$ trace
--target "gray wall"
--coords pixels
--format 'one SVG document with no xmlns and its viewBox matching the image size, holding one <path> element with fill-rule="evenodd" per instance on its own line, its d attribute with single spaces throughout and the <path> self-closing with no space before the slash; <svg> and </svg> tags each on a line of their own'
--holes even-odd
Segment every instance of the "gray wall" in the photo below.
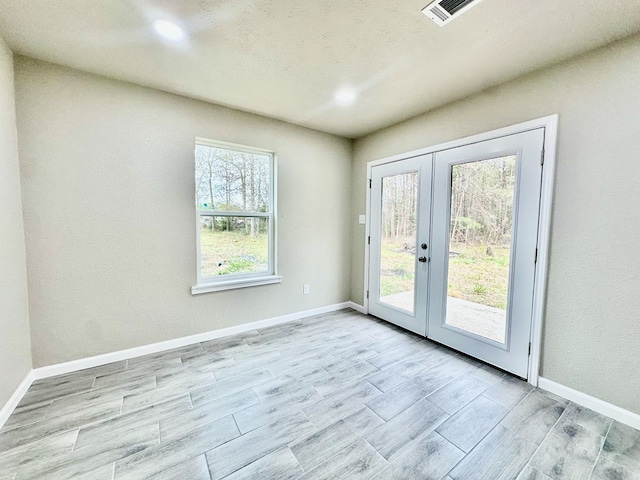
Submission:
<svg viewBox="0 0 640 480">
<path fill-rule="evenodd" d="M 535 73 L 360 139 L 355 144 L 352 186 L 352 219 L 365 211 L 366 162 L 555 113 L 560 114 L 559 137 L 544 338 L 542 375 L 547 378 L 640 414 L 640 320 L 640 257 L 638 246 L 640 235 L 640 93 L 640 37 L 635 37 L 558 66 Z M 363 286 L 364 226 L 354 226 L 352 240 L 352 300 L 362 304 Z"/>
<path fill-rule="evenodd" d="M 31 360 L 24 235 L 22 215 L 14 91 L 13 55 L 0 37 L 0 333 L 0 408 L 6 403 L 31 369 Z"/>
<path fill-rule="evenodd" d="M 170 339 L 341 302 L 349 300 L 350 184 L 352 141 L 285 123 L 25 58 L 16 57 L 16 90 L 32 328 L 33 360 L 37 367 Z M 194 205 L 194 136 L 254 146 L 275 151 L 278 159 L 279 205 L 278 236 L 280 284 L 191 296 L 190 288 L 196 282 L 196 237 Z M 302 296 L 303 283 L 311 284 L 311 295 Z"/>
</svg>

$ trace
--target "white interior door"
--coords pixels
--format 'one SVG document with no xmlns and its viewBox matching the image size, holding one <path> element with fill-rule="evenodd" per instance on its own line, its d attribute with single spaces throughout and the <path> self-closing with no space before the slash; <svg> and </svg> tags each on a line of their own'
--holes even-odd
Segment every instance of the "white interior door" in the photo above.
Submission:
<svg viewBox="0 0 640 480">
<path fill-rule="evenodd" d="M 434 156 L 433 206 L 428 318 L 428 334 L 430 338 L 522 377 L 527 377 L 534 287 L 544 133 L 543 128 L 438 152 Z"/>
<path fill-rule="evenodd" d="M 416 333 L 426 335 L 428 256 L 427 247 L 429 230 L 432 154 L 372 167 L 371 187 L 370 230 L 369 309 L 370 313 Z"/>
</svg>

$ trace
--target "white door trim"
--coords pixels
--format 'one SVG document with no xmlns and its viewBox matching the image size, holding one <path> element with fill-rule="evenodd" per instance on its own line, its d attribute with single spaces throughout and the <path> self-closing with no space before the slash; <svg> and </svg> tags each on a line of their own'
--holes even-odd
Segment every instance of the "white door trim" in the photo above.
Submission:
<svg viewBox="0 0 640 480">
<path fill-rule="evenodd" d="M 528 371 L 528 382 L 534 386 L 538 386 L 542 339 L 544 308 L 545 303 L 549 252 L 553 194 L 555 173 L 558 122 L 559 116 L 555 114 L 448 142 L 376 160 L 367 163 L 365 245 L 364 291 L 363 306 L 364 313 L 368 313 L 369 305 L 367 296 L 369 273 L 369 247 L 367 239 L 370 235 L 370 189 L 371 169 L 375 166 L 470 144 L 541 128 L 545 128 L 544 141 L 544 164 L 542 179 L 538 233 L 538 259 L 535 276 L 531 340 L 531 353 Z"/>
</svg>

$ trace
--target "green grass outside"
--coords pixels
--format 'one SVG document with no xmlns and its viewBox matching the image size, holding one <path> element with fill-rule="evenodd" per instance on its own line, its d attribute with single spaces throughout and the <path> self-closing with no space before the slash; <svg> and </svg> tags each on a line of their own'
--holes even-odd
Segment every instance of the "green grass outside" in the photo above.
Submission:
<svg viewBox="0 0 640 480">
<path fill-rule="evenodd" d="M 493 255 L 487 255 L 487 249 L 485 245 L 476 246 L 461 244 L 452 244 L 450 250 L 458 254 L 449 259 L 448 295 L 454 297 L 498 308 L 505 309 L 507 296 L 509 264 L 509 248 L 491 246 Z M 415 255 L 404 250 L 403 245 L 393 244 L 382 244 L 382 261 L 381 296 L 389 295 L 413 290 L 414 286 L 413 274 L 415 266 Z"/>
<path fill-rule="evenodd" d="M 238 273 L 250 273 L 268 270 L 268 235 L 264 233 L 253 236 L 247 235 L 243 232 L 237 231 L 230 232 L 226 231 L 212 231 L 204 227 L 200 232 L 201 236 L 202 277 L 208 277 Z"/>
<path fill-rule="evenodd" d="M 507 295 L 509 260 L 509 248 L 492 246 L 493 256 L 486 255 L 486 246 L 473 246 L 462 244 L 451 244 L 451 250 L 459 255 L 450 258 L 448 290 L 449 296 L 504 309 Z M 237 273 L 248 273 L 268 270 L 268 235 L 263 233 L 252 237 L 241 232 L 224 232 L 201 229 L 202 276 L 207 277 Z M 382 244 L 382 256 L 381 297 L 413 290 L 415 261 L 415 255 L 404 250 L 403 245 L 393 244 Z"/>
</svg>

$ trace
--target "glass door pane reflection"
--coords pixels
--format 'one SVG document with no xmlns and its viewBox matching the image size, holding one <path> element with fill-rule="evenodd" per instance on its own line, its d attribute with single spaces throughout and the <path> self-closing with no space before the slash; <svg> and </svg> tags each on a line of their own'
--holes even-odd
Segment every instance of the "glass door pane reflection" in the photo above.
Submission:
<svg viewBox="0 0 640 480">
<path fill-rule="evenodd" d="M 451 169 L 451 207 L 446 324 L 495 341 L 504 344 L 506 339 L 508 293 L 516 166 L 516 156 L 504 157 L 453 165 Z"/>
<path fill-rule="evenodd" d="M 380 301 L 413 314 L 415 309 L 415 287 L 417 216 L 418 182 L 418 172 L 410 172 L 382 178 L 381 256 L 380 263 Z"/>
</svg>

